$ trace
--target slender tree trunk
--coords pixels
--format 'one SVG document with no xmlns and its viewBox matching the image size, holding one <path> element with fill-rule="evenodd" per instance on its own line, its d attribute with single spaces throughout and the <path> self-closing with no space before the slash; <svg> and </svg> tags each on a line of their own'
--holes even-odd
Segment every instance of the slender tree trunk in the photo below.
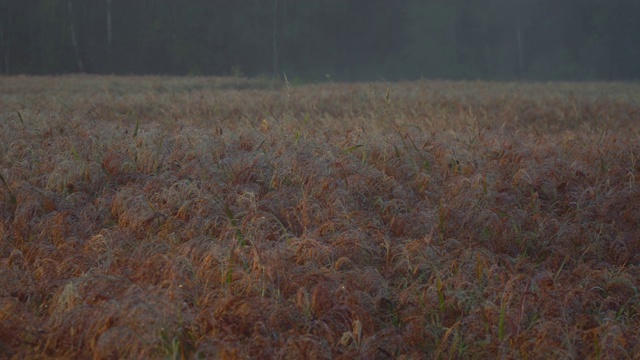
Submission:
<svg viewBox="0 0 640 360">
<path fill-rule="evenodd" d="M 517 9 L 516 10 L 516 31 L 517 49 L 517 53 L 518 67 L 517 72 L 518 78 L 522 76 L 524 71 L 523 48 L 522 34 L 521 27 L 521 2 L 517 0 L 516 5 Z"/>
<path fill-rule="evenodd" d="M 112 0 L 108 0 L 106 1 L 107 9 L 107 15 L 106 19 L 107 23 L 107 52 L 108 60 L 107 58 L 108 64 L 108 68 L 111 72 L 112 64 L 112 11 L 111 13 L 112 5 Z"/>
<path fill-rule="evenodd" d="M 272 41 L 273 63 L 273 76 L 275 79 L 278 75 L 278 60 L 277 37 L 277 14 L 278 0 L 273 0 L 273 11 L 272 16 L 273 24 Z"/>
<path fill-rule="evenodd" d="M 7 41 L 5 52 L 4 60 L 5 62 L 5 74 L 10 74 L 10 51 L 9 42 Z"/>
<path fill-rule="evenodd" d="M 7 75 L 10 74 L 10 48 L 11 40 L 9 35 L 12 24 L 12 10 L 11 6 L 5 4 L 2 9 L 0 21 L 0 48 L 2 55 L 3 73 Z"/>
<path fill-rule="evenodd" d="M 73 45 L 77 62 L 78 68 L 81 73 L 84 73 L 84 68 L 82 60 L 80 56 L 80 54 L 75 31 L 73 17 L 72 5 L 72 1 L 70 0 L 68 2 L 68 8 L 70 20 L 71 34 L 72 45 Z"/>
<path fill-rule="evenodd" d="M 7 41 L 5 38 L 4 25 L 4 23 L 0 23 L 0 49 L 2 50 L 4 66 L 4 72 L 5 74 L 9 74 L 9 51 Z"/>
</svg>

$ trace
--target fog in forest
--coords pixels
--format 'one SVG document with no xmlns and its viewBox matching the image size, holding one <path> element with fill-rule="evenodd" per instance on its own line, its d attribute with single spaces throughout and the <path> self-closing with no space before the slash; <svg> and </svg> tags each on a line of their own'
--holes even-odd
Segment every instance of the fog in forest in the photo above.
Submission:
<svg viewBox="0 0 640 360">
<path fill-rule="evenodd" d="M 284 77 L 292 81 L 346 81 L 418 79 L 559 81 L 564 80 L 638 80 L 640 74 L 640 0 L 456 0 L 450 1 L 422 0 L 182 0 L 0 0 L 0 74 L 60 74 L 73 73 L 139 75 L 145 74 Z"/>
</svg>

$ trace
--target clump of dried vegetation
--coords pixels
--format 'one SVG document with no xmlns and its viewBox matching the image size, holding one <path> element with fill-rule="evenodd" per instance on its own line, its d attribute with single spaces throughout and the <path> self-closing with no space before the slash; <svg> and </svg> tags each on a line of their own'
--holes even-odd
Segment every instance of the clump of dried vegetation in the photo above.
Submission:
<svg viewBox="0 0 640 360">
<path fill-rule="evenodd" d="M 513 84 L 430 82 L 261 86 L 240 79 L 79 77 L 9 77 L 0 81 L 0 357 L 31 358 L 346 358 L 630 358 L 640 352 L 640 189 L 635 179 L 640 170 L 640 88 L 633 84 Z"/>
</svg>

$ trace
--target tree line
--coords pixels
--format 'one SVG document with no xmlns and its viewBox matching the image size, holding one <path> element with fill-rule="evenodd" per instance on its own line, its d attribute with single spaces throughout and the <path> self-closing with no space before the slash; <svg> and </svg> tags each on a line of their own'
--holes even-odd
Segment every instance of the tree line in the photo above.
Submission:
<svg viewBox="0 0 640 360">
<path fill-rule="evenodd" d="M 356 80 L 435 78 L 505 80 L 631 80 L 640 78 L 640 0 L 357 0 L 0 0 L 0 72 L 4 74 L 55 74 L 70 73 L 277 76 L 287 75 L 289 79 L 313 80 L 330 79 L 343 81 Z"/>
</svg>

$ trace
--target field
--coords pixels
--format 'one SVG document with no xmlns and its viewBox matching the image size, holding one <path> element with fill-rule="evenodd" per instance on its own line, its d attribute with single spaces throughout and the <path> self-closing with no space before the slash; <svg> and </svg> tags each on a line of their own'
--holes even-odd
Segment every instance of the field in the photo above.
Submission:
<svg viewBox="0 0 640 360">
<path fill-rule="evenodd" d="M 429 81 L 384 83 L 297 85 L 231 78 L 133 78 L 69 76 L 65 77 L 4 77 L 0 86 L 0 358 L 223 358 L 343 359 L 504 358 L 563 358 L 624 359 L 640 355 L 640 185 L 640 84 L 629 83 L 531 84 Z"/>
</svg>

